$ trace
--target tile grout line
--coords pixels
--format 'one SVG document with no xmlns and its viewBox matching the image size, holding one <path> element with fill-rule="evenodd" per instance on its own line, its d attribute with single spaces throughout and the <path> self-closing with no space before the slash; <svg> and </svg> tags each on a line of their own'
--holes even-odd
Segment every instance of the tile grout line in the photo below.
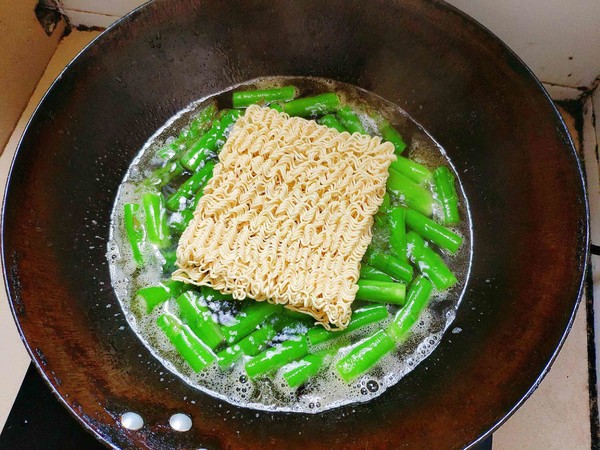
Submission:
<svg viewBox="0 0 600 450">
<path fill-rule="evenodd" d="M 600 418 L 598 400 L 597 350 L 596 343 L 598 331 L 596 327 L 596 315 L 600 318 L 600 314 L 595 314 L 594 305 L 596 301 L 594 294 L 594 274 L 596 267 L 595 261 L 596 257 L 590 251 L 586 276 L 586 290 L 587 346 L 588 368 L 588 380 L 590 419 L 591 448 L 600 448 Z M 587 117 L 589 121 L 590 133 L 582 133 L 580 138 L 582 142 L 584 173 L 590 206 L 590 245 L 591 249 L 600 242 L 594 242 L 593 228 L 600 217 L 593 217 L 594 207 L 593 202 L 597 201 L 597 193 L 599 186 L 599 171 L 600 167 L 598 157 L 598 125 L 595 112 L 593 96 L 598 95 L 600 91 L 596 91 L 587 97 L 583 106 L 584 123 Z"/>
<path fill-rule="evenodd" d="M 588 382 L 590 414 L 589 418 L 590 422 L 591 444 L 591 448 L 600 448 L 600 429 L 598 403 L 598 392 L 596 366 L 595 329 L 594 309 L 592 262 L 593 256 L 590 255 L 588 268 L 586 275 L 586 298 L 585 304 L 587 315 L 587 339 L 588 369 Z"/>
</svg>

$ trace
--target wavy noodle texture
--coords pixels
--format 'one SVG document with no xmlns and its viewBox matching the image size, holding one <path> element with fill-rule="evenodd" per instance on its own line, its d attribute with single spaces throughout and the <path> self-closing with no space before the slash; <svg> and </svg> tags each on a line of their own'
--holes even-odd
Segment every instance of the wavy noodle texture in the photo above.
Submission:
<svg viewBox="0 0 600 450">
<path fill-rule="evenodd" d="M 181 237 L 177 251 L 177 269 L 172 279 L 199 285 L 208 285 L 239 300 L 249 297 L 259 301 L 269 301 L 312 316 L 325 327 L 346 328 L 351 316 L 351 306 L 356 294 L 361 260 L 371 240 L 373 217 L 383 200 L 389 165 L 395 159 L 393 145 L 375 137 L 338 132 L 309 120 L 289 116 L 271 109 L 254 105 L 237 121 L 219 156 L 219 160 L 198 204 L 193 219 Z"/>
</svg>

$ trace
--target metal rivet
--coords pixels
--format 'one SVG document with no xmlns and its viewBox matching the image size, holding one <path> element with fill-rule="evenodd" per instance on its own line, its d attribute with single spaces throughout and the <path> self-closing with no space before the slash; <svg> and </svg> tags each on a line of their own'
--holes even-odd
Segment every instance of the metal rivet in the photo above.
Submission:
<svg viewBox="0 0 600 450">
<path fill-rule="evenodd" d="M 121 423 L 124 428 L 131 430 L 138 430 L 142 428 L 144 424 L 143 418 L 138 414 L 134 412 L 127 412 L 121 415 Z"/>
<path fill-rule="evenodd" d="M 169 420 L 170 425 L 175 431 L 185 432 L 190 430 L 192 426 L 192 421 L 190 417 L 184 414 L 180 413 L 176 413 L 171 416 Z"/>
</svg>

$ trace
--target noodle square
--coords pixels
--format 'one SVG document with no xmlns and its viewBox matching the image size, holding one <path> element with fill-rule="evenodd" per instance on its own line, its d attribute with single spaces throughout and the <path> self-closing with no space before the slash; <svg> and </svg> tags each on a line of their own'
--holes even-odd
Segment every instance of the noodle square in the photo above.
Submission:
<svg viewBox="0 0 600 450">
<path fill-rule="evenodd" d="M 177 251 L 177 269 L 172 278 L 197 285 L 206 285 L 240 300 L 248 298 L 284 305 L 288 308 L 311 315 L 326 328 L 345 328 L 350 320 L 352 303 L 356 294 L 361 260 L 372 238 L 371 231 L 374 215 L 383 201 L 389 165 L 395 158 L 393 145 L 376 137 L 344 133 L 319 125 L 315 121 L 289 116 L 271 109 L 253 105 L 238 119 L 220 153 L 219 160 L 198 204 L 193 219 L 181 237 Z"/>
</svg>

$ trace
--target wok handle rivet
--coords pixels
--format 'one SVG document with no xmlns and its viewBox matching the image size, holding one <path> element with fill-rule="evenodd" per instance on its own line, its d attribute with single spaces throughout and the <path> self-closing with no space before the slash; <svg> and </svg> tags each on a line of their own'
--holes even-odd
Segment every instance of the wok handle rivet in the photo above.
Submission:
<svg viewBox="0 0 600 450">
<path fill-rule="evenodd" d="M 192 422 L 191 418 L 187 415 L 182 413 L 176 413 L 171 416 L 169 420 L 170 425 L 173 430 L 181 432 L 185 432 L 190 430 L 192 426 Z"/>
<path fill-rule="evenodd" d="M 131 430 L 138 430 L 142 428 L 144 424 L 143 418 L 138 414 L 134 412 L 127 412 L 121 415 L 121 425 L 125 428 Z"/>
</svg>

